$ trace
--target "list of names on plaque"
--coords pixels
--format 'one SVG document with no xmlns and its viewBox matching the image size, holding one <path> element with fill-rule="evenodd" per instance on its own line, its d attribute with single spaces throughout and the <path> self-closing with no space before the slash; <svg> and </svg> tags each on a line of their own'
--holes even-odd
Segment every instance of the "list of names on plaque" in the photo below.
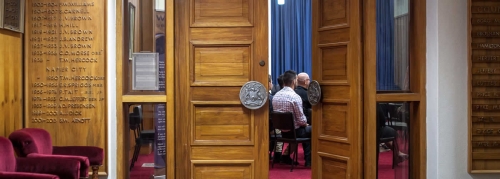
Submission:
<svg viewBox="0 0 500 179">
<path fill-rule="evenodd" d="M 470 103 L 469 130 L 469 168 L 471 172 L 479 172 L 486 173 L 500 170 L 500 130 L 500 2 L 484 0 L 484 1 L 479 0 L 469 3 L 470 12 L 469 17 L 470 22 L 469 25 L 469 47 L 470 51 L 469 58 L 469 97 Z"/>
<path fill-rule="evenodd" d="M 55 145 L 97 146 L 105 149 L 107 116 L 106 103 L 106 80 L 105 27 L 105 1 L 97 0 L 76 0 L 72 1 L 56 0 L 32 0 L 27 2 L 25 41 L 26 85 L 26 127 L 44 128 L 51 133 Z"/>
</svg>

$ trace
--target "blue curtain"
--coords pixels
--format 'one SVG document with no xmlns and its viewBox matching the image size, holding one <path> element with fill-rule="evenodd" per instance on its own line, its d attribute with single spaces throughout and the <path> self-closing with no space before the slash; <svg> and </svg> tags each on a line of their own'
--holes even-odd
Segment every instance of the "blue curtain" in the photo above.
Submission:
<svg viewBox="0 0 500 179">
<path fill-rule="evenodd" d="M 277 84 L 276 80 L 279 75 L 288 70 L 294 70 L 298 73 L 305 72 L 311 76 L 312 67 L 311 62 L 312 55 L 311 50 L 312 15 L 311 8 L 311 0 L 285 0 L 285 5 L 278 5 L 276 0 L 271 0 L 271 53 L 272 73 L 273 83 Z"/>
<path fill-rule="evenodd" d="M 376 55 L 377 60 L 376 64 L 377 68 L 377 90 L 399 90 L 399 86 L 395 85 L 394 76 L 394 0 L 377 0 L 376 8 L 376 22 L 376 37 L 377 45 L 376 43 L 377 57 Z"/>
</svg>

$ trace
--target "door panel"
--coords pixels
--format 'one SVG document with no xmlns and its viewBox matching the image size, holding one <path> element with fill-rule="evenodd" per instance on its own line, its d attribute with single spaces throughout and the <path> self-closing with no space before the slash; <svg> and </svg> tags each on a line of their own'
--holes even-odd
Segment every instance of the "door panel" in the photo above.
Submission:
<svg viewBox="0 0 500 179">
<path fill-rule="evenodd" d="M 259 81 L 263 84 L 267 84 L 268 67 L 259 65 L 259 61 L 267 59 L 267 0 L 188 0 L 186 1 L 176 1 L 176 75 L 176 132 L 178 137 L 176 141 L 176 178 L 215 178 L 219 179 L 230 178 L 241 178 L 245 179 L 266 178 L 268 174 L 267 135 L 267 105 L 257 110 L 251 110 L 244 107 L 239 100 L 239 93 L 242 86 L 249 81 Z"/>
<path fill-rule="evenodd" d="M 362 114 L 362 95 L 362 90 L 361 29 L 361 7 L 360 0 L 316 0 L 312 2 L 313 22 L 313 45 L 312 52 L 313 76 L 321 85 L 323 96 L 322 102 L 313 107 L 313 117 L 314 121 L 312 139 L 312 160 L 313 178 L 362 178 Z"/>
</svg>

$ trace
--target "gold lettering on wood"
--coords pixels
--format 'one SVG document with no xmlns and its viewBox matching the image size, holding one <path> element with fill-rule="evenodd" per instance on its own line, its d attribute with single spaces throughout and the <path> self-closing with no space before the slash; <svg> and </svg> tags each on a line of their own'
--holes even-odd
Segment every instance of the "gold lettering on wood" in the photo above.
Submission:
<svg viewBox="0 0 500 179">
<path fill-rule="evenodd" d="M 473 6 L 472 9 L 472 13 L 500 13 L 500 6 Z"/>
<path fill-rule="evenodd" d="M 105 69 L 106 63 L 105 25 L 106 12 L 105 14 L 106 1 L 94 0 L 74 0 L 70 2 L 62 2 L 58 0 L 30 0 L 26 6 L 26 17 L 25 48 L 26 52 L 25 61 L 27 65 L 25 72 L 28 82 L 26 86 L 27 93 L 26 102 L 28 107 L 26 111 L 26 127 L 44 128 L 52 133 L 62 133 L 75 136 L 53 136 L 54 145 L 96 146 L 106 148 L 106 138 L 102 136 L 106 129 L 107 117 L 106 100 L 106 73 Z M 85 136 L 87 140 L 69 140 L 78 136 Z"/>
<path fill-rule="evenodd" d="M 500 98 L 500 92 L 473 92 L 473 98 Z"/>
<path fill-rule="evenodd" d="M 474 25 L 500 25 L 500 19 L 494 18 L 473 18 L 471 22 Z"/>
<path fill-rule="evenodd" d="M 473 141 L 472 144 L 473 147 L 478 148 L 499 148 L 500 146 L 500 141 Z"/>
<path fill-rule="evenodd" d="M 473 68 L 472 70 L 473 74 L 500 74 L 500 69 L 494 68 Z"/>
<path fill-rule="evenodd" d="M 500 116 L 473 116 L 472 118 L 472 122 L 477 123 L 500 123 Z"/>
<path fill-rule="evenodd" d="M 472 32 L 472 36 L 475 37 L 500 37 L 500 32 L 496 31 L 497 32 L 483 31 L 479 31 L 477 32 Z"/>
<path fill-rule="evenodd" d="M 473 56 L 472 59 L 473 62 L 500 62 L 500 56 L 496 56 L 480 55 L 475 55 L 477 56 Z"/>
</svg>

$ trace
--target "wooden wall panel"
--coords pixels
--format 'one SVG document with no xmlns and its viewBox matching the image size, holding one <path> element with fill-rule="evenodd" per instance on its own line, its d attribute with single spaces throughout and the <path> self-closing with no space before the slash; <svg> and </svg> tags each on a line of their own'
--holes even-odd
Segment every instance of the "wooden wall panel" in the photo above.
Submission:
<svg viewBox="0 0 500 179">
<path fill-rule="evenodd" d="M 253 160 L 254 158 L 253 151 L 253 147 L 249 146 L 221 146 L 216 148 L 204 146 L 194 146 L 196 147 L 192 147 L 191 151 L 192 159 L 195 160 Z"/>
<path fill-rule="evenodd" d="M 221 83 L 239 85 L 246 83 L 250 78 L 250 66 L 249 62 L 251 50 L 250 46 L 244 46 L 240 47 L 236 46 L 221 47 L 223 46 L 215 47 L 210 47 L 194 46 L 194 71 L 192 71 L 194 77 L 193 81 L 194 85 L 205 86 L 212 85 L 216 85 Z M 225 58 L 220 58 L 222 56 Z"/>
<path fill-rule="evenodd" d="M 500 16 L 500 2 L 492 1 L 471 1 L 469 5 L 468 45 L 469 49 L 469 82 L 469 164 L 469 172 L 476 173 L 500 173 L 500 159 L 498 156 L 500 153 L 500 146 L 496 143 L 500 143 L 500 137 L 499 133 L 500 125 L 496 119 L 500 116 L 499 93 L 499 89 L 496 83 L 500 78 L 500 65 L 497 59 L 500 54 L 500 44 L 498 44 L 498 37 L 500 37 L 500 28 L 496 22 Z"/>
<path fill-rule="evenodd" d="M 227 0 L 223 1 L 219 0 L 191 0 L 192 7 L 191 11 L 192 17 L 192 27 L 227 26 L 251 26 L 253 23 L 253 0 Z"/>
<path fill-rule="evenodd" d="M 362 171 L 362 125 L 362 86 L 362 58 L 360 54 L 362 41 L 361 34 L 361 0 L 319 0 L 312 2 L 312 20 L 313 24 L 312 35 L 312 60 L 313 72 L 312 77 L 320 83 L 322 91 L 322 102 L 313 107 L 312 115 L 315 123 L 312 127 L 312 178 L 362 178 Z"/>
<path fill-rule="evenodd" d="M 230 163 L 225 163 L 218 161 L 193 161 L 193 178 L 202 179 L 206 178 L 229 179 L 254 179 L 253 168 L 253 161 L 251 160 L 249 161 L 237 161 Z"/>
<path fill-rule="evenodd" d="M 348 49 L 347 45 L 339 45 L 337 44 L 333 46 L 329 45 L 325 47 L 320 47 L 321 53 L 321 60 L 322 74 L 321 78 L 326 81 L 335 80 L 339 80 L 346 81 L 348 77 L 347 70 L 347 49 Z"/>
<path fill-rule="evenodd" d="M 348 24 L 349 10 L 349 4 L 348 0 L 320 0 L 319 5 L 321 12 L 319 16 L 320 20 L 319 22 L 320 28 L 328 28 Z"/>
<path fill-rule="evenodd" d="M 137 16 L 138 14 L 138 19 L 140 19 L 138 29 L 141 35 L 142 36 L 138 37 L 141 41 L 141 46 L 140 51 L 147 51 L 154 52 L 155 50 L 155 30 L 154 23 L 156 14 L 154 6 L 154 0 L 141 0 L 140 3 L 140 9 L 138 9 Z"/>
<path fill-rule="evenodd" d="M 106 131 L 107 127 L 106 86 L 106 50 L 105 19 L 106 15 L 105 11 L 106 5 L 105 1 L 92 1 L 78 0 L 69 2 L 64 0 L 33 0 L 27 3 L 25 27 L 25 86 L 25 126 L 29 128 L 44 128 L 51 134 L 53 144 L 61 146 L 96 146 L 106 149 L 107 137 Z M 100 172 L 107 171 L 106 167 L 101 167 Z"/>
<path fill-rule="evenodd" d="M 252 137 L 251 137 L 253 126 L 252 118 L 250 117 L 251 111 L 238 105 L 229 106 L 227 105 L 222 106 L 206 105 L 208 104 L 198 105 L 194 104 L 193 124 L 195 129 L 193 129 L 194 133 L 193 145 L 206 144 L 228 145 L 243 144 L 252 145 Z M 232 119 L 230 120 L 220 120 L 222 119 Z"/>
<path fill-rule="evenodd" d="M 351 132 L 349 128 L 349 114 L 348 116 L 349 110 L 347 103 L 324 103 L 322 106 L 323 108 L 322 119 L 320 122 L 321 127 L 319 133 L 319 138 L 323 138 L 327 140 L 330 138 L 333 138 L 330 140 L 334 140 L 342 142 L 348 142 L 348 133 Z"/>
<path fill-rule="evenodd" d="M 22 34 L 16 32 L 0 29 L 0 42 L 5 45 L 0 45 L 0 61 L 2 61 L 2 65 L 0 65 L 0 136 L 7 137 L 14 131 L 22 128 L 23 114 L 23 105 L 22 82 L 22 42 Z"/>
<path fill-rule="evenodd" d="M 320 166 L 321 170 L 319 177 L 323 179 L 337 178 L 342 179 L 351 178 L 348 176 L 349 170 L 349 160 L 348 158 L 340 157 L 332 155 L 324 154 L 320 154 L 320 160 L 322 165 Z"/>
<path fill-rule="evenodd" d="M 176 6 L 176 51 L 175 59 L 176 67 L 176 123 L 176 178 L 238 178 L 248 179 L 268 177 L 268 156 L 267 152 L 268 125 L 267 127 L 268 109 L 267 105 L 259 109 L 249 110 L 242 105 L 239 98 L 239 94 L 242 85 L 249 81 L 258 81 L 266 85 L 268 74 L 268 65 L 258 65 L 261 60 L 268 58 L 267 0 L 188 0 L 184 1 L 175 1 Z"/>
</svg>

